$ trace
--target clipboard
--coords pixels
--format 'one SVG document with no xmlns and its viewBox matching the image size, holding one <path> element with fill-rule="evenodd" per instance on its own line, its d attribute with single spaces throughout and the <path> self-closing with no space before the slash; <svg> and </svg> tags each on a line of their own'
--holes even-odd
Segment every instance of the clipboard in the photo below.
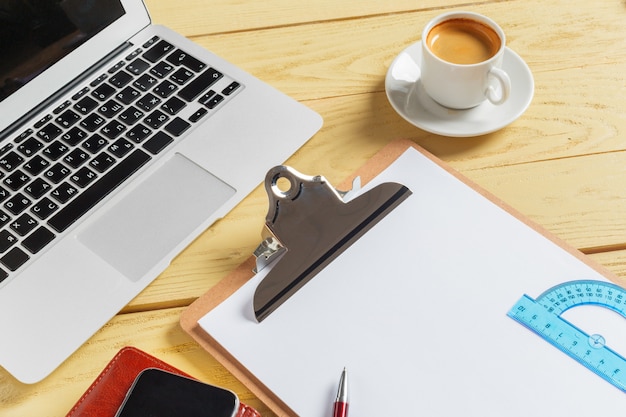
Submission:
<svg viewBox="0 0 626 417">
<path fill-rule="evenodd" d="M 180 322 L 183 329 L 199 344 L 213 356 L 254 394 L 279 416 L 296 415 L 282 400 L 275 395 L 260 381 L 240 364 L 198 325 L 198 320 L 230 296 L 245 283 L 252 278 L 257 267 L 257 256 L 251 255 L 245 262 L 240 265 L 211 289 L 188 307 L 181 315 Z M 410 140 L 399 139 L 389 144 L 372 157 L 368 162 L 337 187 L 343 189 L 348 189 L 353 186 L 355 179 L 360 178 L 361 183 L 367 183 L 379 173 L 386 168 L 409 147 L 423 149 Z"/>
<path fill-rule="evenodd" d="M 231 296 L 253 276 L 252 271 L 255 267 L 255 257 L 252 256 L 212 289 L 197 300 L 181 315 L 181 325 L 197 342 L 217 359 L 278 415 L 297 415 L 289 406 L 224 348 L 197 324 L 200 319 Z M 567 260 L 581 265 L 602 279 L 619 282 L 618 277 L 608 271 L 539 226 L 531 222 L 513 209 L 450 168 L 441 161 L 412 142 L 405 139 L 393 142 L 383 149 L 355 174 L 366 183 L 387 168 L 409 148 L 415 149 L 450 175 L 515 220 L 519 222 L 563 253 Z M 558 352 L 554 353 L 545 341 L 531 338 L 528 343 L 540 349 L 548 349 L 548 355 L 555 355 L 551 360 L 564 361 L 560 366 L 565 366 L 569 372 L 580 373 L 587 383 L 588 372 Z M 599 383 L 597 389 L 602 390 L 606 388 L 603 381 L 590 379 L 594 390 Z M 521 337 L 525 344 L 528 334 L 524 333 Z M 607 395 L 611 398 L 616 394 L 611 390 Z M 512 320 L 508 319 L 512 327 L 518 325 Z M 341 185 L 350 184 L 352 178 Z M 517 336 L 517 327 L 512 330 Z M 511 299 L 510 304 L 514 304 L 515 300 Z M 623 400 L 622 394 L 618 397 Z M 571 270 L 576 271 L 577 266 Z M 433 413 L 425 415 L 437 415 Z"/>
</svg>

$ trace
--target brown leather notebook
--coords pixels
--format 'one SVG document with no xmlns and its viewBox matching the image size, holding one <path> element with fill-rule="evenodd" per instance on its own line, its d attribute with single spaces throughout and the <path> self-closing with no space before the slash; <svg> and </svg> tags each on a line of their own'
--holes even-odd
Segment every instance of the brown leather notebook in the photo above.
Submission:
<svg viewBox="0 0 626 417">
<path fill-rule="evenodd" d="M 71 410 L 66 417 L 114 417 L 125 398 L 128 391 L 140 372 L 148 368 L 157 368 L 188 377 L 193 378 L 187 374 L 156 358 L 134 347 L 125 347 L 119 351 L 104 369 Z M 241 404 L 237 417 L 261 417 L 257 411 L 245 404 Z"/>
</svg>

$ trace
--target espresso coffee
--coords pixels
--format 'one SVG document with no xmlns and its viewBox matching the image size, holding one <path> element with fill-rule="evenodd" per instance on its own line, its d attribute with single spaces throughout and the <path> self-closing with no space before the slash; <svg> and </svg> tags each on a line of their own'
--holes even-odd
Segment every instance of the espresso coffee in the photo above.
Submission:
<svg viewBox="0 0 626 417">
<path fill-rule="evenodd" d="M 456 64 L 476 64 L 487 60 L 495 55 L 501 47 L 501 41 L 498 35 L 492 28 L 478 21 L 467 18 L 454 18 L 440 23 L 433 27 L 427 35 L 426 43 L 432 52 L 441 59 Z"/>
</svg>

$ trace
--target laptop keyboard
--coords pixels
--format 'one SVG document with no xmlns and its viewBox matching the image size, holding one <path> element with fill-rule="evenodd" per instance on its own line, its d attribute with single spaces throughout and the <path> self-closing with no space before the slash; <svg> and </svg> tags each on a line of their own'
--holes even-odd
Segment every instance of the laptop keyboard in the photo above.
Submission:
<svg viewBox="0 0 626 417">
<path fill-rule="evenodd" d="M 211 115 L 243 87 L 236 81 L 162 39 L 154 37 L 96 78 L 0 149 L 0 282 L 19 269 L 109 194 L 157 155 L 181 137 L 195 123 Z"/>
</svg>

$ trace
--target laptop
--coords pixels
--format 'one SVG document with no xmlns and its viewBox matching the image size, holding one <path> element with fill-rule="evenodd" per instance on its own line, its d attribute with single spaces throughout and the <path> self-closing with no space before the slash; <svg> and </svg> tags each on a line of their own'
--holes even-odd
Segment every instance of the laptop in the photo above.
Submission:
<svg viewBox="0 0 626 417">
<path fill-rule="evenodd" d="M 59 0 L 40 2 L 13 1 L 0 3 L 0 335 L 0 365 L 21 382 L 34 383 L 45 378 L 146 286 L 201 232 L 228 212 L 261 182 L 270 168 L 286 160 L 321 128 L 322 120 L 315 112 L 167 28 L 153 25 L 142 0 Z"/>
</svg>

